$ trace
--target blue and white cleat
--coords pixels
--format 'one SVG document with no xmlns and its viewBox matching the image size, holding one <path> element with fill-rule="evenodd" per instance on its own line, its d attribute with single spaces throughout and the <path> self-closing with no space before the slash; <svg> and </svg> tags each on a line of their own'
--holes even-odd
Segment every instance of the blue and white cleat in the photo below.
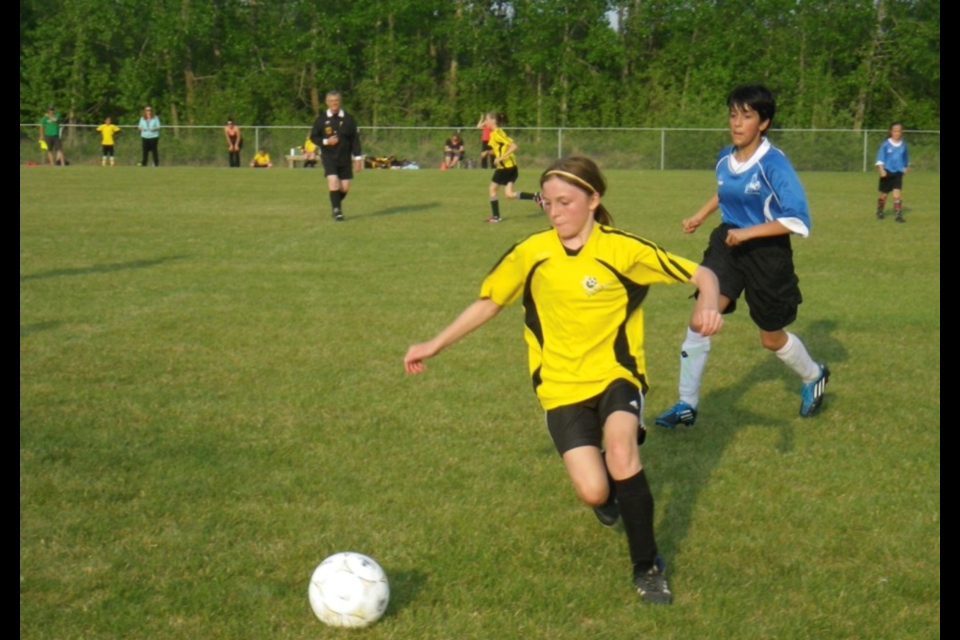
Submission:
<svg viewBox="0 0 960 640">
<path fill-rule="evenodd" d="M 659 426 L 670 429 L 674 429 L 681 424 L 688 426 L 694 426 L 697 416 L 697 410 L 689 404 L 681 400 L 668 410 L 657 416 L 655 423 Z"/>
<path fill-rule="evenodd" d="M 802 385 L 801 394 L 802 401 L 800 411 L 800 416 L 806 418 L 814 416 L 821 407 L 825 393 L 825 388 L 829 380 L 831 373 L 827 365 L 821 363 L 820 367 L 821 373 L 818 379 L 810 383 Z"/>
</svg>

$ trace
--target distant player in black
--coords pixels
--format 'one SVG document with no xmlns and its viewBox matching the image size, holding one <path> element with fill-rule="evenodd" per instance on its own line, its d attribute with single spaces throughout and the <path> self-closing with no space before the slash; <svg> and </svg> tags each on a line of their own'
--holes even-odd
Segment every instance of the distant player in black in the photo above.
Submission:
<svg viewBox="0 0 960 640">
<path fill-rule="evenodd" d="M 354 170 L 360 171 L 362 159 L 359 131 L 354 119 L 341 109 L 341 94 L 337 91 L 330 91 L 326 96 L 327 110 L 318 116 L 310 133 L 310 139 L 320 150 L 321 160 L 327 179 L 334 221 L 341 222 L 345 219 L 342 212 L 342 201 L 347 197 Z"/>
</svg>

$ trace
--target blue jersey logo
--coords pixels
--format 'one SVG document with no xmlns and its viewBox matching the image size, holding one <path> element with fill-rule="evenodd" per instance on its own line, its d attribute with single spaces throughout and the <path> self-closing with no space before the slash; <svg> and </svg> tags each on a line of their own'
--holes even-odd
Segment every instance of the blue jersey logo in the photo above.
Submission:
<svg viewBox="0 0 960 640">
<path fill-rule="evenodd" d="M 759 173 L 755 173 L 752 177 L 745 190 L 745 194 L 750 195 L 759 195 L 761 191 L 761 181 L 760 183 Z"/>
</svg>

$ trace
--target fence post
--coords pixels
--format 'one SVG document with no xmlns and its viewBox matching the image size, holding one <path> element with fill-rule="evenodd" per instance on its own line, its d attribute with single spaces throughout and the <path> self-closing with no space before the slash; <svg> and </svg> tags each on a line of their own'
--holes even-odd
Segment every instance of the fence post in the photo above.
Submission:
<svg viewBox="0 0 960 640">
<path fill-rule="evenodd" d="M 563 129 L 558 127 L 558 154 L 557 158 L 558 160 L 563 158 Z"/>
<path fill-rule="evenodd" d="M 665 149 L 666 143 L 666 130 L 661 130 L 661 157 L 660 170 L 665 172 L 665 157 L 666 153 Z"/>
<path fill-rule="evenodd" d="M 868 138 L 869 134 L 869 130 L 864 130 L 864 144 L 863 167 L 863 172 L 866 173 L 868 172 L 868 158 L 869 150 L 868 146 L 869 142 Z"/>
<path fill-rule="evenodd" d="M 258 125 L 255 129 L 255 145 L 254 154 L 258 153 L 261 147 L 260 142 L 260 128 Z"/>
</svg>

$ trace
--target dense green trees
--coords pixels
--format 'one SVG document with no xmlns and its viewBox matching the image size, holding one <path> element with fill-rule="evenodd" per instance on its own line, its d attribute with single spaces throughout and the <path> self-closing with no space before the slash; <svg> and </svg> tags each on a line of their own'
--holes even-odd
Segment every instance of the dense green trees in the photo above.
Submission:
<svg viewBox="0 0 960 640">
<path fill-rule="evenodd" d="M 32 122 L 47 102 L 54 102 L 76 122 L 95 122 L 108 115 L 130 122 L 149 101 L 170 125 L 218 123 L 233 115 L 240 123 L 303 124 L 319 109 L 326 89 L 341 88 L 361 122 L 370 125 L 471 125 L 483 109 L 500 108 L 516 126 L 715 126 L 724 93 L 739 82 L 761 81 L 777 89 L 783 106 L 781 126 L 840 128 L 883 127 L 892 119 L 904 119 L 910 128 L 940 127 L 940 0 L 360 0 L 20 0 L 21 118 Z"/>
</svg>

